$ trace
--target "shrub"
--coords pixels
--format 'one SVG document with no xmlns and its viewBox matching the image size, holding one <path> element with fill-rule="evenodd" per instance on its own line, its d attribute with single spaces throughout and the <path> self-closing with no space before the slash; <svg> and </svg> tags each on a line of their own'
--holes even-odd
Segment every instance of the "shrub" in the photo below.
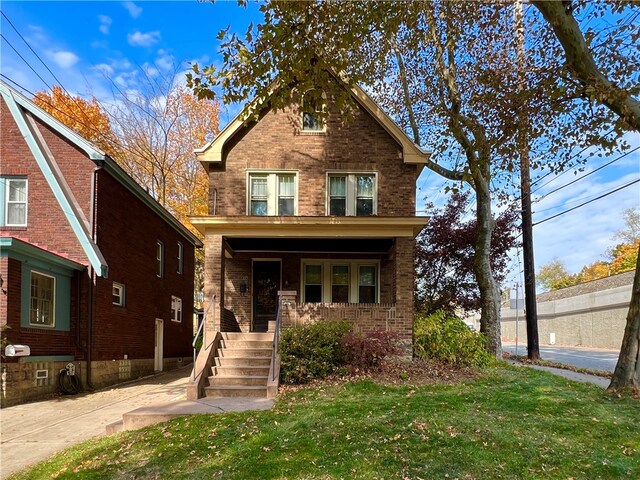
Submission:
<svg viewBox="0 0 640 480">
<path fill-rule="evenodd" d="M 357 369 L 365 371 L 378 368 L 383 358 L 390 355 L 397 355 L 401 353 L 399 346 L 399 335 L 395 332 L 377 330 L 361 334 L 352 332 L 347 334 L 343 340 L 343 344 L 345 355 L 345 363 L 352 372 Z"/>
<path fill-rule="evenodd" d="M 485 335 L 470 330 L 462 320 L 453 315 L 440 311 L 436 311 L 430 315 L 418 317 L 414 324 L 414 352 L 417 357 L 424 359 L 432 358 L 462 366 L 472 366 L 483 367 L 493 363 L 493 356 L 485 350 Z"/>
<path fill-rule="evenodd" d="M 284 383 L 305 383 L 316 378 L 323 378 L 335 372 L 343 365 L 344 359 L 343 339 L 351 331 L 351 324 L 346 321 L 321 321 L 316 323 L 288 328 L 282 331 L 280 343 L 281 369 L 281 378 Z"/>
</svg>

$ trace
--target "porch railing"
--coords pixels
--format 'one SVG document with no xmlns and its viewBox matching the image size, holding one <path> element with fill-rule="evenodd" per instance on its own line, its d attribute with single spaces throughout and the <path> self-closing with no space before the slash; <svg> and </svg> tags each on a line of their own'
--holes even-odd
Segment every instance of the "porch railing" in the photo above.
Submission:
<svg viewBox="0 0 640 480">
<path fill-rule="evenodd" d="M 276 378 L 279 374 L 279 368 L 276 368 L 276 362 L 278 357 L 279 351 L 280 332 L 281 328 L 283 299 L 280 296 L 279 300 L 277 310 L 274 335 L 272 353 L 271 364 L 272 376 L 271 381 L 276 381 Z"/>
<path fill-rule="evenodd" d="M 195 381 L 196 375 L 196 371 L 195 367 L 196 365 L 197 351 L 196 346 L 199 338 L 202 334 L 202 344 L 201 348 L 205 348 L 209 346 L 206 343 L 206 327 L 205 327 L 207 319 L 210 314 L 213 314 L 215 320 L 215 306 L 216 294 L 213 294 L 211 298 L 208 306 L 204 314 L 201 322 L 198 327 L 197 331 L 192 343 L 193 353 L 193 376 Z"/>
</svg>

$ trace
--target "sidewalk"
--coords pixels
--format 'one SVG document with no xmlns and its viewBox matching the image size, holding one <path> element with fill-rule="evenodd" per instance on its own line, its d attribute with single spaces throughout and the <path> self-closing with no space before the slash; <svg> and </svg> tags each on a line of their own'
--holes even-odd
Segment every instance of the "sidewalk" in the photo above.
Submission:
<svg viewBox="0 0 640 480">
<path fill-rule="evenodd" d="M 559 368 L 528 364 L 523 363 L 512 360 L 508 360 L 508 363 L 515 366 L 535 369 L 548 372 L 558 376 L 560 376 L 569 380 L 584 383 L 591 383 L 605 389 L 607 388 L 610 382 L 609 378 L 602 377 L 594 375 L 580 373 L 569 370 Z"/>
<path fill-rule="evenodd" d="M 173 413 L 192 413 L 188 409 L 183 412 L 181 406 L 188 406 L 194 402 L 186 402 L 186 384 L 191 370 L 190 366 L 99 391 L 10 407 L 0 410 L 0 478 L 5 478 L 10 474 L 47 458 L 53 453 L 90 438 L 104 435 L 106 426 L 122 420 L 124 414 L 137 408 L 150 413 L 159 405 L 166 410 L 169 403 Z M 233 410 L 255 408 L 263 409 L 271 407 L 273 401 L 264 399 L 263 404 L 242 406 L 238 405 L 228 405 L 228 398 L 217 402 L 211 400 L 199 407 L 197 413 L 219 413 Z"/>
</svg>

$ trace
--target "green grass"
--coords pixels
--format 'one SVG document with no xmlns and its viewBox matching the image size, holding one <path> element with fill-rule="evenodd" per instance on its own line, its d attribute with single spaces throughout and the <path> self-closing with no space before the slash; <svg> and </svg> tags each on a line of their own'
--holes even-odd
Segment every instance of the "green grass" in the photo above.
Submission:
<svg viewBox="0 0 640 480">
<path fill-rule="evenodd" d="M 454 384 L 409 385 L 381 385 L 368 380 L 342 384 L 306 387 L 280 396 L 273 411 L 185 417 L 171 422 L 82 443 L 12 478 L 19 479 L 183 478 L 266 479 L 400 479 L 457 478 L 464 479 L 531 478 L 640 478 L 640 405 L 637 400 L 615 397 L 594 386 L 569 382 L 544 372 L 502 366 L 488 370 L 478 378 Z"/>
</svg>

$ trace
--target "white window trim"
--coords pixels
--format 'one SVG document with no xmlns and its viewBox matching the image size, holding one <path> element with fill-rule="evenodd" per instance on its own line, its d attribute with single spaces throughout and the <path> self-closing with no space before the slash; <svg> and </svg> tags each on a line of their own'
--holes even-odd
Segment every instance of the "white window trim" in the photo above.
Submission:
<svg viewBox="0 0 640 480">
<path fill-rule="evenodd" d="M 29 286 L 30 290 L 31 290 L 32 278 L 34 273 L 42 276 L 50 278 L 53 280 L 52 297 L 52 323 L 48 325 L 40 323 L 32 323 L 31 319 L 32 299 L 31 291 L 29 293 L 29 325 L 34 327 L 43 328 L 55 328 L 56 322 L 56 295 L 57 283 L 55 277 L 36 270 L 31 270 L 30 275 L 30 279 Z"/>
<path fill-rule="evenodd" d="M 380 303 L 380 260 L 359 260 L 337 259 L 323 259 L 319 260 L 311 259 L 301 259 L 301 268 L 300 295 L 302 303 L 306 303 L 305 294 L 305 265 L 322 265 L 322 284 L 321 288 L 322 294 L 322 303 L 331 303 L 332 284 L 331 281 L 332 266 L 339 265 L 345 265 L 349 266 L 350 275 L 349 290 L 349 303 L 359 304 L 359 266 L 375 266 L 377 275 L 376 282 L 376 304 Z"/>
<path fill-rule="evenodd" d="M 172 312 L 171 317 L 171 321 L 175 322 L 180 323 L 182 322 L 183 304 L 182 299 L 179 297 L 171 295 L 171 310 Z M 179 306 L 179 308 L 175 308 L 174 309 L 174 305 L 177 307 Z"/>
<path fill-rule="evenodd" d="M 267 216 L 278 216 L 278 175 L 292 175 L 294 178 L 294 211 L 293 216 L 298 216 L 298 179 L 299 175 L 297 170 L 247 170 L 246 177 L 246 212 L 247 216 L 252 216 L 251 209 L 251 176 L 267 176 Z"/>
<path fill-rule="evenodd" d="M 5 183 L 5 203 L 4 207 L 5 209 L 4 214 L 5 226 L 12 227 L 24 227 L 28 225 L 28 201 L 29 197 L 28 195 L 29 191 L 28 180 L 26 177 L 4 177 Z M 16 224 L 9 223 L 9 204 L 25 204 L 25 219 L 24 223 L 20 223 Z M 10 184 L 14 181 L 25 181 L 25 191 L 26 201 L 9 201 L 11 188 Z"/>
<path fill-rule="evenodd" d="M 120 301 L 112 301 L 113 305 L 121 307 L 124 307 L 126 303 L 126 289 L 125 285 L 117 282 L 113 282 L 112 289 L 112 296 L 116 296 L 116 290 L 120 291 L 119 292 L 118 296 Z"/>
<path fill-rule="evenodd" d="M 182 243 L 181 242 L 177 242 L 178 256 L 177 255 L 178 264 L 177 273 L 181 275 L 182 273 L 183 275 L 184 265 L 184 248 Z"/>
<path fill-rule="evenodd" d="M 330 178 L 333 176 L 346 176 L 346 216 L 356 216 L 356 202 L 357 186 L 356 177 L 361 176 L 373 176 L 374 180 L 372 215 L 377 215 L 378 191 L 378 173 L 371 171 L 352 171 L 330 170 L 326 172 L 325 190 L 326 192 L 326 215 L 330 216 Z"/>
<path fill-rule="evenodd" d="M 159 279 L 164 277 L 164 256 L 165 258 L 164 244 L 161 240 L 157 240 L 156 247 L 156 275 Z"/>
<path fill-rule="evenodd" d="M 327 129 L 327 123 L 326 118 L 319 118 L 322 123 L 322 128 L 318 130 L 312 130 L 304 128 L 304 114 L 310 112 L 304 112 L 304 95 L 302 98 L 302 107 L 300 114 L 300 131 L 303 133 L 314 134 L 322 133 L 326 133 Z M 323 101 L 320 109 L 316 108 L 313 113 L 325 113 L 327 104 L 326 99 L 326 93 L 322 92 Z"/>
</svg>

